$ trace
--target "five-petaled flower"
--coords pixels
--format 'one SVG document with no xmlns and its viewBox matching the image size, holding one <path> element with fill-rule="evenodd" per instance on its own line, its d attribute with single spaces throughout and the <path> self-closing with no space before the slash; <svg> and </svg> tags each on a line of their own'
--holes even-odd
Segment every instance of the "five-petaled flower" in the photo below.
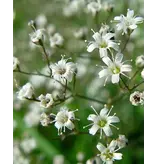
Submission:
<svg viewBox="0 0 156 164">
<path fill-rule="evenodd" d="M 53 99 L 52 94 L 47 93 L 45 96 L 42 94 L 39 96 L 40 104 L 40 106 L 45 107 L 43 108 L 48 108 L 53 105 L 54 100 Z"/>
<path fill-rule="evenodd" d="M 62 34 L 56 33 L 52 36 L 51 36 L 49 40 L 50 40 L 50 45 L 53 49 L 54 48 L 58 46 L 62 46 L 64 41 L 64 38 L 60 35 Z"/>
</svg>

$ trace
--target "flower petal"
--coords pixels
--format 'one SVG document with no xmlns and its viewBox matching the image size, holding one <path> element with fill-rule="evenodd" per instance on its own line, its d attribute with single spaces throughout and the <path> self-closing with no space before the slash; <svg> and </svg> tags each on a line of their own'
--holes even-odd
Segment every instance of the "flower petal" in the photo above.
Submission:
<svg viewBox="0 0 156 164">
<path fill-rule="evenodd" d="M 118 44 L 111 41 L 108 43 L 108 47 L 110 47 L 116 50 L 117 52 L 119 49 L 119 48 Z"/>
<path fill-rule="evenodd" d="M 136 17 L 135 20 L 136 24 L 141 23 L 143 22 L 143 18 L 141 17 Z"/>
<path fill-rule="evenodd" d="M 128 9 L 127 13 L 127 17 L 130 18 L 132 18 L 134 15 L 134 10 L 132 10 Z"/>
<path fill-rule="evenodd" d="M 107 33 L 105 36 L 106 41 L 107 40 L 111 40 L 110 39 L 115 36 L 115 34 L 113 33 Z"/>
<path fill-rule="evenodd" d="M 129 28 L 132 29 L 132 30 L 137 28 L 137 25 L 135 24 L 131 25 L 130 24 Z"/>
<path fill-rule="evenodd" d="M 121 160 L 122 158 L 122 154 L 120 153 L 113 153 L 113 159 L 117 160 Z"/>
<path fill-rule="evenodd" d="M 114 151 L 117 145 L 117 141 L 116 140 L 112 140 L 108 147 L 112 152 Z"/>
<path fill-rule="evenodd" d="M 99 48 L 99 53 L 101 58 L 106 57 L 107 57 L 107 49 L 105 48 Z"/>
<path fill-rule="evenodd" d="M 93 135 L 95 135 L 99 128 L 99 126 L 95 124 L 89 129 L 89 133 Z"/>
<path fill-rule="evenodd" d="M 105 117 L 108 112 L 108 109 L 107 108 L 103 108 L 100 112 L 100 116 L 103 117 Z"/>
<path fill-rule="evenodd" d="M 54 122 L 56 123 L 54 124 L 57 129 L 59 129 L 63 127 L 63 123 L 56 121 L 58 122 Z"/>
<path fill-rule="evenodd" d="M 102 58 L 103 62 L 108 66 L 110 66 L 112 63 L 111 59 L 109 57 L 106 57 Z"/>
<path fill-rule="evenodd" d="M 108 69 L 105 69 L 101 70 L 98 74 L 100 79 L 101 78 L 109 75 L 109 70 Z"/>
<path fill-rule="evenodd" d="M 109 116 L 107 119 L 108 122 L 111 123 L 115 123 L 120 122 L 119 118 L 116 116 Z"/>
<path fill-rule="evenodd" d="M 103 144 L 99 143 L 98 143 L 96 147 L 97 147 L 97 148 L 100 152 L 104 152 L 106 148 Z"/>
<path fill-rule="evenodd" d="M 112 132 L 109 126 L 105 126 L 103 129 L 105 133 L 107 136 L 111 136 L 112 134 Z"/>
<path fill-rule="evenodd" d="M 75 126 L 74 125 L 72 122 L 73 121 L 68 120 L 65 124 L 66 127 L 71 130 L 74 129 Z"/>
<path fill-rule="evenodd" d="M 95 48 L 98 48 L 98 45 L 95 43 L 93 43 L 89 45 L 87 49 L 88 52 L 92 52 Z"/>
<path fill-rule="evenodd" d="M 90 114 L 87 119 L 87 120 L 94 121 L 95 121 L 98 116 L 94 114 Z"/>
<path fill-rule="evenodd" d="M 119 74 L 113 74 L 112 77 L 112 81 L 113 85 L 114 83 L 118 83 L 119 81 Z"/>
<path fill-rule="evenodd" d="M 132 66 L 130 65 L 122 65 L 121 70 L 121 72 L 128 72 L 132 71 Z"/>
<path fill-rule="evenodd" d="M 99 34 L 101 33 L 95 32 L 92 37 L 94 38 L 96 42 L 100 43 L 102 39 L 101 35 Z"/>
<path fill-rule="evenodd" d="M 123 58 L 123 54 L 121 53 L 117 53 L 115 57 L 115 62 L 121 62 Z"/>
<path fill-rule="evenodd" d="M 106 164 L 113 164 L 113 161 L 111 160 L 107 161 L 106 160 Z"/>
</svg>

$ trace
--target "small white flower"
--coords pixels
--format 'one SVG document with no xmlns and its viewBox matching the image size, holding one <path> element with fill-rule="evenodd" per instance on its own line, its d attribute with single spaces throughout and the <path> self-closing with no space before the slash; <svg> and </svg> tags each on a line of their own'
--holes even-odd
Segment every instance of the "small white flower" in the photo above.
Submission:
<svg viewBox="0 0 156 164">
<path fill-rule="evenodd" d="M 144 80 L 144 68 L 141 73 L 141 76 Z"/>
<path fill-rule="evenodd" d="M 40 117 L 40 122 L 42 126 L 48 126 L 51 122 L 50 118 L 46 113 L 42 113 Z"/>
<path fill-rule="evenodd" d="M 78 39 L 82 39 L 85 38 L 88 32 L 88 29 L 86 27 L 82 27 L 82 28 L 77 29 L 79 30 L 74 31 L 74 37 Z"/>
<path fill-rule="evenodd" d="M 64 39 L 59 33 L 55 33 L 54 35 L 50 37 L 50 45 L 53 49 L 54 48 L 58 46 L 62 46 L 63 45 Z"/>
<path fill-rule="evenodd" d="M 117 143 L 115 140 L 112 140 L 110 144 L 106 147 L 102 144 L 100 143 L 97 144 L 97 148 L 100 152 L 100 153 L 99 155 L 103 162 L 107 164 L 114 164 L 112 163 L 116 160 L 120 160 L 122 159 L 122 155 L 121 153 L 117 153 L 117 151 L 120 149 L 116 149 Z"/>
<path fill-rule="evenodd" d="M 32 83 L 28 83 L 26 84 L 22 87 L 18 93 L 18 98 L 22 100 L 25 98 L 31 99 L 32 98 L 34 94 L 34 90 L 32 85 L 30 84 Z"/>
<path fill-rule="evenodd" d="M 126 135 L 119 135 L 119 138 L 115 141 L 117 141 L 117 146 L 120 148 L 124 148 L 128 143 L 128 139 L 124 136 Z"/>
<path fill-rule="evenodd" d="M 64 56 L 62 56 L 62 59 L 56 63 L 52 65 L 51 66 L 52 71 L 52 75 L 54 79 L 63 82 L 61 83 L 65 83 L 67 81 L 71 82 L 73 77 L 74 72 L 75 74 L 76 65 L 72 62 L 68 62 L 67 63 L 68 59 L 64 59 Z M 70 57 L 69 59 L 71 59 Z"/>
<path fill-rule="evenodd" d="M 60 155 L 55 155 L 53 159 L 53 164 L 64 164 L 64 162 L 65 160 L 63 155 L 59 154 Z"/>
<path fill-rule="evenodd" d="M 136 91 L 130 95 L 130 101 L 132 104 L 132 105 L 136 106 L 145 104 L 144 103 L 144 93 L 137 91 Z"/>
<path fill-rule="evenodd" d="M 76 120 L 74 112 L 78 111 L 78 109 L 77 109 L 74 111 L 69 111 L 68 108 L 64 107 L 62 107 L 58 113 L 56 115 L 52 114 L 50 115 L 55 116 L 55 120 L 52 122 L 55 122 L 55 126 L 58 130 L 58 135 L 61 135 L 63 131 L 64 132 L 65 132 L 65 128 L 69 128 L 67 129 L 72 130 L 76 127 L 75 126 L 73 122 L 75 120 Z"/>
<path fill-rule="evenodd" d="M 34 32 L 30 34 L 29 33 L 31 41 L 35 44 L 38 45 L 40 45 L 40 41 L 43 40 L 44 34 L 43 36 L 44 29 L 39 29 Z"/>
<path fill-rule="evenodd" d="M 53 94 L 48 94 L 50 93 L 46 94 L 45 96 L 42 94 L 39 96 L 40 104 L 41 107 L 48 108 L 53 105 L 54 101 L 52 95 Z"/>
<path fill-rule="evenodd" d="M 56 28 L 53 24 L 49 24 L 47 27 L 47 31 L 49 35 L 55 34 L 54 33 L 56 29 Z"/>
<path fill-rule="evenodd" d="M 87 49 L 88 52 L 92 52 L 94 49 L 98 48 L 99 50 L 100 56 L 101 58 L 106 57 L 107 57 L 107 53 L 108 53 L 107 51 L 111 49 L 111 48 L 117 51 L 119 50 L 119 47 L 117 43 L 116 43 L 112 40 L 111 39 L 116 35 L 113 33 L 107 33 L 107 27 L 106 25 L 106 30 L 102 29 L 104 28 L 102 27 L 99 32 L 95 32 L 92 30 L 94 33 L 92 37 L 93 37 L 95 41 L 90 41 Z"/>
<path fill-rule="evenodd" d="M 129 9 L 127 11 L 127 16 L 122 15 L 118 16 L 117 15 L 114 19 L 116 23 L 117 22 L 119 23 L 115 26 L 117 26 L 117 30 L 119 31 L 121 30 L 124 32 L 121 34 L 125 34 L 129 33 L 129 29 L 131 33 L 134 29 L 138 28 L 137 27 L 137 24 L 139 24 L 143 22 L 143 18 L 142 17 L 138 17 L 134 16 L 134 11 Z"/>
<path fill-rule="evenodd" d="M 113 61 L 108 57 L 102 58 L 103 62 L 108 66 L 103 66 L 103 71 L 102 69 L 99 73 L 99 78 L 105 78 L 104 86 L 106 84 L 107 80 L 110 80 L 110 78 L 113 84 L 115 83 L 118 83 L 120 78 L 120 74 L 121 74 L 127 77 L 128 76 L 123 73 L 126 72 L 130 72 L 132 69 L 131 65 L 125 64 L 123 64 L 127 61 L 123 62 L 122 63 L 123 55 L 124 54 L 118 53 L 117 53 L 115 57 L 115 59 L 113 59 Z"/>
<path fill-rule="evenodd" d="M 42 28 L 47 24 L 47 19 L 45 15 L 43 14 L 39 14 L 41 15 L 38 15 L 35 21 L 37 25 L 37 27 Z"/>
<path fill-rule="evenodd" d="M 13 57 L 13 70 L 16 70 L 18 67 L 20 63 L 18 59 L 19 58 Z"/>
<path fill-rule="evenodd" d="M 78 161 L 78 162 L 82 162 L 83 161 L 85 156 L 83 152 L 78 152 L 76 155 L 76 157 Z"/>
<path fill-rule="evenodd" d="M 136 59 L 136 63 L 135 63 L 137 67 L 143 67 L 144 65 L 144 56 L 142 55 L 138 56 Z"/>
<path fill-rule="evenodd" d="M 87 6 L 88 12 L 89 12 L 94 16 L 100 11 L 102 6 L 101 5 L 101 1 L 99 0 L 96 1 L 98 2 L 90 2 Z"/>
<path fill-rule="evenodd" d="M 23 150 L 25 153 L 29 153 L 36 148 L 37 144 L 36 146 L 36 142 L 34 138 L 25 138 L 21 143 L 20 145 Z"/>
<path fill-rule="evenodd" d="M 96 110 L 91 106 L 94 111 L 96 114 L 97 115 L 93 114 L 90 114 L 87 119 L 93 122 L 93 123 L 90 124 L 84 127 L 85 128 L 89 126 L 93 126 L 89 129 L 89 133 L 93 135 L 95 135 L 99 129 L 100 131 L 100 138 L 102 138 L 103 131 L 106 135 L 107 136 L 111 136 L 112 134 L 112 132 L 110 126 L 116 127 L 111 123 L 118 123 L 120 121 L 118 117 L 114 114 L 113 116 L 109 116 L 110 113 L 113 107 L 113 105 L 109 111 L 106 107 L 106 106 L 102 109 L 101 110 L 99 114 L 98 114 Z M 118 129 L 117 126 L 116 128 Z"/>
</svg>

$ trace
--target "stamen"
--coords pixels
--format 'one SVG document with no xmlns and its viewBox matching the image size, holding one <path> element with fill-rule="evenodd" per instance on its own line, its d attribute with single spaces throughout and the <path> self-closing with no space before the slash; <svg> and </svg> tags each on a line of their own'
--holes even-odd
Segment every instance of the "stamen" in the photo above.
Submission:
<svg viewBox="0 0 156 164">
<path fill-rule="evenodd" d="M 99 115 L 93 106 L 91 106 L 91 107 L 96 114 Z"/>
<path fill-rule="evenodd" d="M 130 79 L 132 78 L 128 76 L 122 72 L 121 73 L 121 74 L 129 79 Z"/>
<path fill-rule="evenodd" d="M 112 126 L 118 130 L 119 130 L 119 128 L 112 124 L 109 124 Z"/>
<path fill-rule="evenodd" d="M 112 105 L 107 115 L 108 117 L 109 115 L 112 110 L 114 106 Z"/>
<path fill-rule="evenodd" d="M 123 62 L 121 63 L 123 64 L 127 62 L 132 62 L 134 60 L 130 59 L 132 60 L 126 60 Z"/>
<path fill-rule="evenodd" d="M 84 130 L 85 128 L 93 125 L 95 123 L 91 123 L 91 124 L 84 126 L 83 127 Z"/>
<path fill-rule="evenodd" d="M 100 139 L 102 139 L 102 127 L 100 130 Z"/>
<path fill-rule="evenodd" d="M 107 76 L 104 83 L 104 85 L 105 87 L 108 79 L 108 78 Z"/>
<path fill-rule="evenodd" d="M 90 30 L 94 33 L 97 33 L 92 29 Z"/>
<path fill-rule="evenodd" d="M 79 110 L 77 109 L 73 111 L 71 112 L 77 112 Z"/>
</svg>

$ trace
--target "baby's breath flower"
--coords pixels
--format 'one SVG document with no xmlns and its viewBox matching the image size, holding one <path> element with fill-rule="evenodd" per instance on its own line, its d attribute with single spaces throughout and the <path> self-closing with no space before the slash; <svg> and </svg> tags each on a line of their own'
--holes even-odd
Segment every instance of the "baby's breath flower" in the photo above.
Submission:
<svg viewBox="0 0 156 164">
<path fill-rule="evenodd" d="M 117 141 L 117 146 L 120 148 L 124 148 L 128 143 L 128 139 L 124 136 L 126 135 L 119 135 L 119 138 L 115 141 Z"/>
<path fill-rule="evenodd" d="M 94 33 L 92 37 L 93 37 L 95 41 L 90 41 L 87 49 L 88 52 L 92 52 L 94 49 L 98 48 L 99 50 L 100 56 L 101 58 L 106 57 L 107 57 L 107 51 L 111 49 L 111 48 L 117 51 L 119 50 L 119 48 L 118 44 L 113 41 L 112 38 L 116 35 L 113 33 L 107 33 L 107 27 L 106 25 L 106 30 L 102 29 L 101 28 L 99 32 L 95 32 L 92 30 Z"/>
<path fill-rule="evenodd" d="M 50 23 L 47 27 L 47 31 L 49 35 L 55 34 L 54 33 L 56 29 L 55 25 L 51 24 Z"/>
<path fill-rule="evenodd" d="M 53 105 L 54 101 L 52 95 L 53 94 L 48 94 L 50 93 L 46 94 L 45 96 L 42 94 L 39 96 L 40 104 L 41 107 L 48 108 Z"/>
<path fill-rule="evenodd" d="M 143 67 L 144 65 L 144 56 L 142 55 L 138 56 L 136 59 L 136 63 L 135 63 L 137 67 Z"/>
<path fill-rule="evenodd" d="M 144 80 L 144 68 L 141 73 L 141 76 Z"/>
<path fill-rule="evenodd" d="M 67 81 L 71 82 L 73 77 L 74 72 L 75 74 L 76 65 L 72 62 L 68 62 L 67 63 L 68 59 L 64 59 L 64 56 L 62 56 L 62 59 L 56 63 L 52 65 L 51 66 L 52 71 L 52 75 L 54 79 L 59 81 L 63 83 L 65 83 Z M 71 59 L 70 57 L 69 59 Z"/>
<path fill-rule="evenodd" d="M 133 103 L 131 104 L 135 106 L 142 105 L 143 105 L 144 101 L 144 93 L 137 91 L 136 91 L 130 95 L 130 102 Z"/>
<path fill-rule="evenodd" d="M 54 48 L 58 46 L 62 46 L 63 45 L 64 39 L 59 33 L 55 33 L 54 35 L 50 37 L 50 45 L 53 49 Z"/>
<path fill-rule="evenodd" d="M 77 29 L 79 30 L 74 31 L 74 37 L 78 39 L 82 39 L 85 38 L 88 32 L 88 29 L 86 27 L 82 27 L 82 28 Z"/>
<path fill-rule="evenodd" d="M 13 70 L 17 70 L 20 63 L 18 59 L 19 58 L 13 57 Z"/>
<path fill-rule="evenodd" d="M 18 98 L 22 100 L 26 98 L 31 99 L 32 98 L 34 94 L 34 90 L 32 85 L 30 84 L 32 83 L 28 83 L 26 84 L 22 87 L 18 93 Z"/>
<path fill-rule="evenodd" d="M 42 41 L 44 37 L 43 32 L 44 34 L 44 29 L 39 29 L 33 32 L 34 33 L 29 34 L 30 36 L 31 41 L 35 44 L 38 45 L 40 45 L 40 41 Z"/>
<path fill-rule="evenodd" d="M 97 148 L 100 152 L 100 153 L 99 155 L 103 162 L 107 164 L 114 164 L 112 163 L 116 160 L 120 160 L 122 159 L 122 155 L 121 153 L 117 153 L 117 151 L 120 149 L 116 149 L 117 143 L 117 141 L 113 140 L 112 140 L 110 144 L 106 147 L 104 145 L 100 143 L 97 144 Z"/>
<path fill-rule="evenodd" d="M 101 5 L 101 1 L 99 0 L 96 1 L 98 2 L 90 2 L 87 6 L 88 12 L 89 12 L 94 16 L 100 11 L 102 6 Z"/>
<path fill-rule="evenodd" d="M 94 114 L 90 114 L 87 119 L 93 122 L 93 123 L 90 124 L 84 127 L 85 128 L 89 126 L 93 126 L 89 129 L 89 133 L 93 135 L 95 135 L 99 129 L 100 131 L 100 138 L 102 138 L 103 131 L 106 135 L 107 136 L 111 136 L 112 134 L 112 132 L 110 126 L 116 127 L 118 129 L 117 127 L 112 124 L 113 123 L 118 123 L 120 121 L 118 117 L 114 114 L 113 116 L 109 116 L 110 113 L 113 107 L 113 105 L 109 111 L 106 107 L 106 106 L 102 109 L 101 110 L 99 114 L 97 112 L 94 108 L 94 107 L 91 106 L 94 111 L 96 114 L 96 115 Z"/>
<path fill-rule="evenodd" d="M 58 130 L 58 135 L 61 135 L 63 131 L 64 132 L 65 132 L 65 128 L 69 128 L 67 129 L 72 130 L 76 127 L 75 126 L 73 122 L 75 120 L 76 120 L 74 112 L 78 111 L 78 109 L 77 109 L 74 111 L 69 111 L 69 109 L 65 107 L 62 107 L 59 112 L 55 115 L 56 114 L 51 114 L 51 116 L 55 116 L 55 120 L 52 122 L 55 122 L 55 126 Z"/>
<path fill-rule="evenodd" d="M 64 160 L 65 160 L 63 155 L 61 154 L 57 155 L 55 155 L 53 159 L 53 164 L 64 164 Z"/>
<path fill-rule="evenodd" d="M 121 30 L 123 31 L 122 34 L 128 34 L 132 32 L 133 30 L 137 28 L 137 24 L 139 24 L 143 22 L 143 18 L 142 17 L 138 17 L 134 16 L 134 11 L 129 9 L 127 11 L 127 16 L 122 15 L 118 16 L 117 15 L 114 19 L 116 23 L 117 22 L 119 23 L 115 26 L 117 26 L 117 30 L 119 31 Z"/>
<path fill-rule="evenodd" d="M 42 113 L 40 117 L 40 122 L 42 126 L 48 126 L 51 122 L 50 118 L 46 113 Z"/>
<path fill-rule="evenodd" d="M 117 53 L 115 57 L 115 59 L 113 59 L 113 61 L 108 57 L 102 58 L 103 62 L 108 66 L 103 66 L 103 71 L 102 69 L 99 73 L 99 78 L 100 78 L 104 77 L 105 79 L 104 85 L 106 85 L 107 80 L 110 80 L 110 78 L 113 84 L 115 83 L 118 83 L 120 78 L 120 74 L 121 74 L 127 77 L 128 76 L 123 73 L 126 72 L 130 72 L 132 69 L 131 65 L 125 64 L 124 63 L 126 62 L 122 62 L 123 56 L 123 54 L 119 53 Z"/>
<path fill-rule="evenodd" d="M 37 25 L 37 27 L 41 28 L 45 27 L 45 26 L 47 23 L 47 19 L 45 15 L 43 14 L 39 14 L 41 15 L 38 15 L 35 21 Z"/>
</svg>

